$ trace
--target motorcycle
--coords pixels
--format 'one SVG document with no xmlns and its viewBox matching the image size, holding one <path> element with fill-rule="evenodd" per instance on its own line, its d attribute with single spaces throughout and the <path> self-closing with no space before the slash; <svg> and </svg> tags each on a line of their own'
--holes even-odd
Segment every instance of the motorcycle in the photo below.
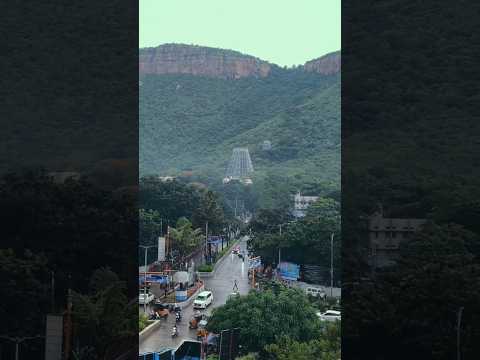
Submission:
<svg viewBox="0 0 480 360">
<path fill-rule="evenodd" d="M 177 336 L 178 336 L 178 330 L 176 326 L 175 325 L 172 329 L 171 337 L 174 338 Z"/>
<path fill-rule="evenodd" d="M 180 312 L 176 312 L 175 314 L 176 318 L 176 321 L 177 323 L 181 321 L 181 314 Z"/>
</svg>

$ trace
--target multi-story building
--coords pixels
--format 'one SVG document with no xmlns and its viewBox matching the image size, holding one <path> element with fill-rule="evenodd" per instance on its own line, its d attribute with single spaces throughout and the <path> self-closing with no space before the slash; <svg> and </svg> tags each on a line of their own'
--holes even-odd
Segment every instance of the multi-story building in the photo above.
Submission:
<svg viewBox="0 0 480 360">
<path fill-rule="evenodd" d="M 412 237 L 414 232 L 418 231 L 425 223 L 427 219 L 409 218 L 384 218 L 382 212 L 377 212 L 368 218 L 368 231 L 370 251 L 370 265 L 375 268 L 389 266 L 395 264 L 399 254 L 400 244 Z"/>
<path fill-rule="evenodd" d="M 319 197 L 317 196 L 302 196 L 300 192 L 298 192 L 294 197 L 294 206 L 293 215 L 296 217 L 303 217 L 306 215 L 306 211 L 311 204 L 317 201 Z"/>
</svg>

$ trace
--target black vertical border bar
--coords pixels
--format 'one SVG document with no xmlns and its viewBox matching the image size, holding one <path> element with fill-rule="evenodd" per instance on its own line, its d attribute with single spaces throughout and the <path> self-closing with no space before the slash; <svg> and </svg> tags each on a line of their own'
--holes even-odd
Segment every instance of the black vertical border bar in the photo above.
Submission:
<svg viewBox="0 0 480 360">
<path fill-rule="evenodd" d="M 50 312 L 62 313 L 76 294 L 91 295 L 92 287 L 88 280 L 98 268 L 110 268 L 125 287 L 119 290 L 121 297 L 129 298 L 127 307 L 111 307 L 110 315 L 102 315 L 96 328 L 100 336 L 92 340 L 82 339 L 83 345 L 90 342 L 109 359 L 138 359 L 138 260 L 138 207 L 137 203 L 138 169 L 138 2 L 125 0 L 65 2 L 58 0 L 35 2 L 14 1 L 2 4 L 0 27 L 3 40 L 0 62 L 2 73 L 0 89 L 0 116 L 3 120 L 0 135 L 0 207 L 3 233 L 0 248 L 2 263 L 1 274 L 12 281 L 25 279 L 22 266 L 6 268 L 10 261 L 28 264 L 38 256 L 47 258 L 45 275 L 43 269 L 27 272 L 33 277 L 10 288 L 2 287 L 1 324 L 0 335 L 12 337 L 38 335 L 40 340 L 24 341 L 19 358 L 44 358 L 45 315 Z M 52 300 L 34 299 L 28 312 L 19 311 L 23 305 L 8 301 L 12 288 L 19 299 L 38 290 L 41 295 L 51 291 L 51 270 L 55 270 L 55 295 Z M 116 315 L 120 320 L 128 314 L 132 320 L 124 326 L 128 336 L 114 339 L 106 335 L 106 324 Z M 0 358 L 13 358 L 14 351 L 9 340 L 2 338 Z M 78 307 L 73 304 L 73 350 L 82 331 L 76 323 Z M 71 329 L 72 325 L 68 320 L 64 328 Z M 108 225 L 108 221 L 117 223 L 115 227 Z M 111 342 L 102 345 L 102 338 Z M 37 290 L 30 284 L 38 284 Z M 55 251 L 56 246 L 64 252 Z"/>
<path fill-rule="evenodd" d="M 342 324 L 342 359 L 475 359 L 480 350 L 480 333 L 476 325 L 479 321 L 480 287 L 476 280 L 480 275 L 480 218 L 479 213 L 480 115 L 478 97 L 480 91 L 479 4 L 465 1 L 366 1 L 342 0 L 342 236 L 343 243 Z M 389 256 L 384 248 L 383 254 L 393 260 L 393 265 L 378 262 L 378 249 L 384 246 L 368 236 L 374 228 L 368 217 L 377 211 L 395 226 L 405 219 L 420 219 L 425 223 L 413 229 L 397 246 L 393 243 Z M 383 229 L 380 220 L 378 232 L 394 239 L 393 233 L 400 229 Z"/>
</svg>

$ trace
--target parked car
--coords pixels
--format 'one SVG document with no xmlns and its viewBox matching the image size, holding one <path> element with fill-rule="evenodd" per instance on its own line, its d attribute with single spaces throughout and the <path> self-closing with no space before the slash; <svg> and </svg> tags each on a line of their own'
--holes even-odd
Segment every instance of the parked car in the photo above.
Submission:
<svg viewBox="0 0 480 360">
<path fill-rule="evenodd" d="M 139 304 L 147 304 L 151 303 L 154 299 L 154 295 L 153 294 L 140 292 L 139 295 Z"/>
<path fill-rule="evenodd" d="M 317 312 L 317 316 L 319 316 L 320 320 L 323 321 L 340 321 L 341 319 L 341 312 L 336 310 L 328 310 L 323 313 Z"/>
<path fill-rule="evenodd" d="M 213 295 L 211 291 L 202 291 L 196 298 L 194 301 L 193 307 L 196 309 L 206 309 L 213 301 Z"/>
</svg>

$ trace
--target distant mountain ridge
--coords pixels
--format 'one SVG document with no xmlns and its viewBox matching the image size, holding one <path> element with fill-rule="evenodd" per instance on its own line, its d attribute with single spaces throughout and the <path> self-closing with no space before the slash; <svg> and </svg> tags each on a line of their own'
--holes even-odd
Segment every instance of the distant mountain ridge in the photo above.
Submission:
<svg viewBox="0 0 480 360">
<path fill-rule="evenodd" d="M 273 71 L 282 69 L 279 66 L 249 55 L 235 51 L 194 45 L 176 44 L 164 44 L 157 47 L 139 49 L 139 75 L 187 74 L 214 77 L 226 79 L 238 79 L 248 77 L 263 78 L 269 76 Z M 301 67 L 306 71 L 319 73 L 325 75 L 331 75 L 340 72 L 340 52 L 338 51 L 307 62 Z"/>
<path fill-rule="evenodd" d="M 154 48 L 146 48 L 140 49 L 139 58 L 139 72 L 141 75 L 146 74 L 186 74 L 238 79 L 245 77 L 266 77 L 270 72 L 273 65 L 257 58 L 234 51 L 199 46 L 178 44 L 165 44 Z"/>
<path fill-rule="evenodd" d="M 335 74 L 340 72 L 341 68 L 341 55 L 340 51 L 327 54 L 319 58 L 311 60 L 305 63 L 304 68 L 306 71 L 319 73 L 325 75 L 330 75 Z"/>
</svg>

